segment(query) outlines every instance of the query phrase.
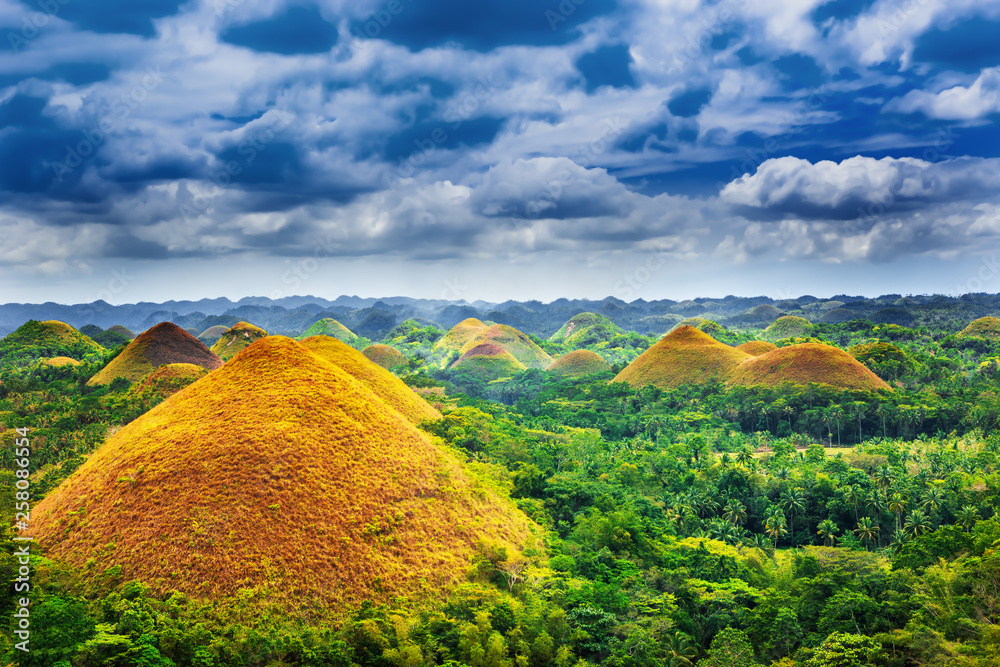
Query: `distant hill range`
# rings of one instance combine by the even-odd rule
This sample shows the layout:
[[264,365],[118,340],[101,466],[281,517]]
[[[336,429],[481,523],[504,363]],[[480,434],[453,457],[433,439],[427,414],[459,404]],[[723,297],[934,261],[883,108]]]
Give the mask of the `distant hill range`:
[[[785,316],[801,317],[812,323],[866,319],[872,322],[914,326],[927,322],[969,322],[978,318],[1000,314],[1000,294],[970,294],[961,296],[888,294],[873,298],[840,294],[822,298],[809,295],[792,298],[746,297],[700,298],[682,301],[666,299],[626,302],[611,296],[602,300],[559,299],[547,304],[538,301],[472,302],[389,297],[377,299],[343,295],[333,300],[311,296],[286,297],[274,300],[264,297],[247,297],[235,302],[226,298],[112,305],[102,301],[86,304],[65,305],[53,303],[0,305],[0,336],[7,335],[29,320],[64,322],[78,329],[91,325],[106,329],[115,326],[140,333],[165,320],[200,333],[218,325],[220,333],[242,322],[252,322],[273,335],[302,336],[317,320],[333,319],[355,335],[372,341],[381,340],[394,326],[410,318],[435,324],[444,331],[469,318],[505,325],[545,339],[576,334],[563,328],[573,317],[587,335],[608,334],[616,327],[644,334],[663,334],[687,318],[698,317],[734,328],[764,328]],[[587,321],[579,321],[580,314],[586,314]]]

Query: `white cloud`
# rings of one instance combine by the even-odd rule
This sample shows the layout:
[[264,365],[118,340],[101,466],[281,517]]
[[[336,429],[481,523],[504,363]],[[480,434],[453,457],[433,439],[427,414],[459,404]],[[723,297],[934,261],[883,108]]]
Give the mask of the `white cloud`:
[[974,82],[968,86],[957,85],[934,93],[914,89],[901,98],[894,100],[887,106],[887,110],[906,113],[921,112],[932,118],[948,120],[974,120],[996,113],[1000,113],[1000,67],[983,69]]

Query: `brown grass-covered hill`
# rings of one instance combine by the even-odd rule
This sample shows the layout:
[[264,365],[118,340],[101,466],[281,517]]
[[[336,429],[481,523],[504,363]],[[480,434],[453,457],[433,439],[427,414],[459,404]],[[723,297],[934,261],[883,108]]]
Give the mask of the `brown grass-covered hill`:
[[777,341],[785,338],[798,337],[806,337],[810,335],[813,329],[813,325],[807,320],[801,317],[786,315],[779,318],[766,328],[762,336],[769,341]]
[[252,324],[241,321],[224,332],[212,347],[210,351],[226,362],[254,342],[268,335],[266,331]]
[[362,354],[367,358],[383,368],[390,369],[407,363],[406,357],[400,352],[393,347],[383,344],[374,344],[366,347],[362,350]]
[[479,333],[488,328],[486,324],[475,318],[467,318],[454,326],[433,345],[433,352],[442,356],[446,362],[451,355],[461,354],[462,348]]
[[466,351],[451,367],[454,370],[462,371],[473,375],[485,381],[490,381],[511,376],[524,371],[526,367],[501,346],[490,343],[481,343]]
[[560,357],[549,366],[547,370],[551,372],[570,377],[581,377],[611,370],[611,366],[600,355],[588,350],[576,350]]
[[313,323],[304,333],[297,337],[297,340],[304,340],[314,336],[318,336],[323,335],[335,338],[357,349],[366,341],[352,331],[337,320],[330,318],[324,318]]
[[221,359],[210,351],[196,338],[173,323],[163,322],[144,332],[126,346],[124,350],[99,372],[88,381],[88,385],[93,386],[109,384],[117,377],[123,377],[132,382],[138,381],[155,369],[163,365],[179,363],[190,363],[212,370],[219,368],[223,363]]
[[785,381],[796,384],[823,383],[846,389],[868,390],[889,389],[888,385],[865,366],[843,350],[828,345],[815,343],[805,343],[776,349],[743,362],[732,373],[729,379],[731,384],[744,386],[757,385],[775,386]]
[[126,327],[122,325],[113,325],[107,330],[112,332],[117,333],[131,340],[135,338],[136,336],[131,330]]
[[509,325],[497,324],[481,330],[461,348],[461,353],[464,355],[478,346],[486,344],[498,346],[505,350],[527,368],[545,369],[553,362],[551,357],[525,334]]
[[724,344],[691,326],[683,326],[666,335],[637,358],[614,378],[613,382],[626,382],[637,389],[650,384],[663,388],[672,388],[685,384],[700,384],[714,378],[725,380],[735,367],[751,357],[745,352]]
[[994,317],[988,316],[979,318],[973,321],[964,329],[955,335],[966,338],[979,338],[992,340],[996,340],[1000,339],[1000,319]]
[[313,353],[338,367],[362,383],[390,406],[415,424],[428,420],[437,420],[441,418],[440,413],[431,406],[419,395],[389,371],[373,362],[360,352],[338,339],[328,336],[321,335],[308,338],[300,343]]
[[328,615],[366,600],[387,601],[399,596],[427,597],[465,579],[479,542],[507,548],[513,556],[534,540],[535,531],[526,517],[468,472],[466,468],[353,377],[287,337],[273,336],[258,340],[229,363],[176,394],[120,430],[34,509],[32,535],[46,554],[96,574],[118,565],[122,578],[147,580],[157,592],[176,590],[221,604],[249,594],[301,615]]
[[186,387],[211,372],[204,367],[189,363],[172,363],[158,367],[129,389],[133,392],[151,398],[163,399]]
[[54,357],[41,359],[39,362],[43,365],[54,367],[71,366],[78,366],[83,363],[79,361],[65,356]]
[[104,348],[96,342],[73,327],[63,322],[54,320],[44,321],[30,320],[0,340],[0,358],[22,359],[27,361],[60,356],[68,357],[77,360],[83,360],[87,355],[102,351]]
[[214,325],[197,335],[195,336],[207,346],[214,345],[228,329],[228,327],[221,325]]
[[736,349],[741,350],[753,356],[759,356],[778,348],[772,343],[766,341],[754,340],[736,346]]

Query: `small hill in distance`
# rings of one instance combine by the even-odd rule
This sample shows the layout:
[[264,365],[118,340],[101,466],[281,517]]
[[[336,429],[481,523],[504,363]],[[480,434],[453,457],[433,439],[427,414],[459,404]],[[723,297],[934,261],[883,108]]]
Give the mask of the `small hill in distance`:
[[477,318],[468,318],[459,322],[435,343],[432,349],[435,353],[442,356],[444,362],[454,355],[461,355],[463,347],[479,333],[489,327]]
[[189,363],[213,370],[222,366],[222,360],[205,347],[199,340],[173,323],[163,322],[142,333],[105,367],[91,378],[87,384],[93,386],[109,384],[118,377],[122,377],[131,382],[136,382],[160,366],[178,363]]
[[311,337],[320,335],[329,336],[337,339],[356,349],[364,347],[366,341],[335,319],[329,318],[324,318],[315,322],[296,339],[301,341]]
[[161,400],[181,390],[209,373],[209,369],[190,363],[172,363],[158,367],[130,388],[132,392],[144,395],[148,398],[155,398]]
[[129,329],[121,325],[113,325],[107,329],[107,331],[121,335],[130,340],[134,339],[137,336]]
[[106,330],[92,324],[88,324],[80,328],[80,333],[84,334],[103,347],[108,349],[112,349],[122,345],[126,344],[135,337],[128,329],[117,325]]
[[452,370],[465,372],[487,382],[511,376],[524,371],[527,368],[501,346],[490,343],[481,343],[474,346],[464,353],[452,366]]
[[785,315],[779,318],[766,328],[762,336],[771,343],[785,338],[808,337],[811,333],[813,329],[813,325],[807,320],[801,317]]
[[783,311],[773,305],[767,304],[762,304],[753,307],[738,318],[741,322],[749,325],[762,326],[766,327],[775,321],[783,315]]
[[477,332],[473,338],[466,343],[460,351],[464,355],[478,346],[486,344],[498,346],[507,352],[527,368],[545,369],[552,363],[552,358],[525,334],[511,326],[499,324],[495,324]]
[[6,360],[17,359],[27,361],[62,356],[81,361],[88,355],[103,351],[103,347],[90,338],[64,322],[53,320],[42,321],[30,320],[0,341],[0,359]]
[[368,359],[384,368],[389,369],[406,364],[407,360],[405,356],[393,347],[382,344],[374,344],[365,348],[361,351]]
[[869,369],[846,352],[832,346],[814,343],[805,343],[776,349],[759,356],[753,357],[739,365],[732,373],[729,380],[731,384],[743,386],[759,385],[776,386],[784,382],[798,384],[819,383],[831,385],[843,389],[866,390],[872,391],[891,388]]
[[690,326],[681,326],[662,338],[632,362],[614,378],[613,382],[625,382],[637,389],[651,384],[661,388],[675,388],[683,384],[702,384],[713,378],[723,380],[742,362],[751,357],[745,352],[721,343],[702,331]]
[[241,321],[224,332],[217,342],[211,347],[211,351],[221,359],[226,362],[254,342],[268,335],[266,331],[249,323]]
[[844,308],[835,308],[823,314],[819,319],[820,322],[832,324],[839,324],[848,322],[857,319],[861,319],[858,314],[851,310]]
[[221,325],[213,325],[196,336],[197,338],[207,346],[211,346],[215,344],[228,329],[228,327]]
[[83,363],[70,357],[58,356],[57,357],[45,358],[39,360],[40,364],[52,367],[77,366],[81,365]]
[[735,348],[753,356],[759,356],[778,348],[772,343],[765,341],[755,340],[753,341],[749,341],[740,345]]
[[336,366],[359,381],[386,403],[415,424],[423,421],[440,419],[442,415],[402,381],[387,370],[372,361],[360,352],[334,337],[321,335],[308,338],[301,342],[302,346],[326,361]]
[[560,357],[551,364],[547,370],[557,374],[569,377],[581,377],[612,370],[610,364],[597,354],[588,350],[576,350]]
[[973,321],[964,329],[955,335],[965,338],[979,338],[989,340],[1000,340],[1000,319],[990,316],[979,318]]
[[572,347],[582,347],[609,340],[618,334],[623,333],[622,329],[602,315],[588,312],[584,312],[576,315],[569,320],[548,339],[553,342],[563,343]]
[[514,507],[355,378],[288,337],[268,336],[245,349],[229,363],[172,396],[110,437],[81,467],[34,508],[31,533],[44,553],[95,575],[117,566],[124,581],[140,577],[158,593],[174,590],[222,606],[258,594],[297,617],[328,617],[368,600],[378,604],[403,596],[420,599],[439,594],[464,581],[481,543],[517,557],[524,548],[539,546],[536,527]]

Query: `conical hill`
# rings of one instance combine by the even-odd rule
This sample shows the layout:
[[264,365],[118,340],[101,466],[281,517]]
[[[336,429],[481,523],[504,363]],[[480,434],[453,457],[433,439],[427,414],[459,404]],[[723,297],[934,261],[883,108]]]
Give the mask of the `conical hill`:
[[527,368],[545,369],[553,362],[551,357],[525,334],[517,329],[507,325],[497,324],[478,331],[462,348],[460,352],[464,355],[478,346],[486,344],[498,346],[505,350]]
[[690,326],[681,326],[662,338],[632,362],[614,378],[614,382],[626,382],[637,389],[650,384],[663,388],[674,388],[683,384],[702,384],[711,379],[725,380],[738,364],[751,357],[747,353],[719,342],[707,334]]
[[194,364],[212,371],[222,365],[222,360],[208,349],[196,338],[173,323],[163,322],[149,329],[130,342],[120,354],[87,382],[91,386],[110,384],[116,377],[123,377],[132,382],[139,380],[156,368],[167,364],[182,363]]
[[597,354],[589,350],[576,350],[560,357],[549,366],[547,370],[562,375],[570,377],[580,377],[612,370],[610,364]]
[[211,348],[211,352],[220,357],[223,361],[227,361],[254,342],[268,335],[266,331],[252,324],[241,321],[224,332]]
[[517,510],[475,480],[465,468],[352,376],[290,339],[274,335],[257,341],[221,368],[177,393],[116,433],[34,510],[32,534],[46,554],[97,574],[118,565],[122,579],[137,578],[151,583],[156,591],[176,590],[218,602],[256,596],[304,615],[329,613],[367,600],[380,601],[434,594],[466,577],[478,543],[494,544],[514,555],[533,538],[532,524]]
[[890,389],[886,383],[865,366],[846,352],[830,345],[811,343],[806,343],[779,348],[747,360],[734,370],[730,377],[731,384],[744,386],[757,385],[775,386],[785,381],[797,384],[822,383],[845,389],[867,390]]

